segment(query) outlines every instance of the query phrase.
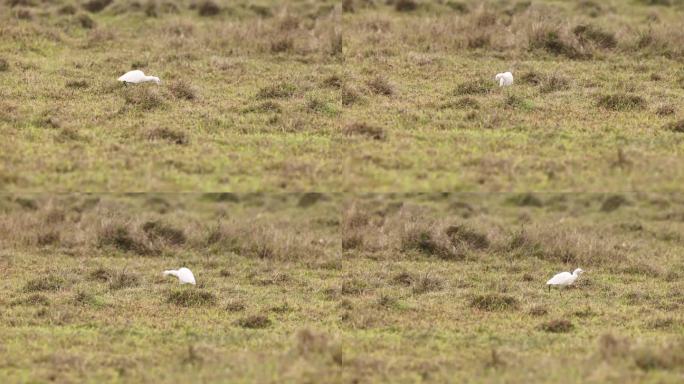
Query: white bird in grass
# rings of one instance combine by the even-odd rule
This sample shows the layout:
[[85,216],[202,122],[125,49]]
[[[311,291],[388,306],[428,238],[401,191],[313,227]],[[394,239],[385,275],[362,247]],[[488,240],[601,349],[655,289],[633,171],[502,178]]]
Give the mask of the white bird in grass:
[[181,284],[190,284],[195,285],[196,283],[195,278],[192,272],[187,268],[184,267],[177,270],[168,270],[163,272],[163,275],[166,276],[170,275],[178,278]]
[[552,286],[558,286],[559,288],[571,285],[577,280],[580,274],[584,272],[582,269],[578,268],[571,273],[569,272],[562,272],[557,274],[547,281],[547,285],[550,291]]
[[160,84],[160,80],[158,77],[145,75],[141,70],[134,70],[126,73],[118,78],[118,82],[119,81],[123,82],[125,86],[129,83],[136,84],[151,81],[157,83],[155,84]]
[[503,73],[500,73],[495,76],[495,80],[498,82],[500,87],[509,86],[513,85],[513,76],[511,72],[507,72]]

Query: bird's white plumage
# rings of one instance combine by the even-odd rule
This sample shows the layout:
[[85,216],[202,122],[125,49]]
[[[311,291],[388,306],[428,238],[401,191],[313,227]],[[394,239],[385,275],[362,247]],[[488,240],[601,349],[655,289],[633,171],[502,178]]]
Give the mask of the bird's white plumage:
[[121,81],[125,83],[131,83],[135,84],[140,83],[151,81],[159,84],[160,80],[158,77],[145,75],[143,71],[139,70],[134,70],[126,73],[118,78],[118,81]]
[[549,286],[567,286],[572,284],[576,281],[579,276],[583,271],[583,270],[579,268],[572,272],[574,273],[566,272],[562,272],[555,275],[545,283]]
[[166,276],[170,275],[178,278],[181,284],[189,284],[196,285],[195,277],[190,269],[184,267],[177,270],[168,270],[163,272],[163,275]]
[[498,73],[495,77],[495,80],[498,82],[500,87],[509,86],[513,85],[513,76],[511,72],[506,72],[502,73]]

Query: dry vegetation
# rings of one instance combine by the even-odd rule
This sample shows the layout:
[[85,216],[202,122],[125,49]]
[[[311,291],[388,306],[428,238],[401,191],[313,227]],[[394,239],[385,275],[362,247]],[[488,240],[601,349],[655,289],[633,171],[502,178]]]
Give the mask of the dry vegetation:
[[[317,193],[278,195],[220,193],[176,195],[7,195],[0,198],[0,266],[7,276],[0,290],[0,337],[5,341],[0,349],[0,381],[151,381],[176,382],[180,379],[210,381],[406,382],[415,380],[441,382],[479,377],[479,381],[630,382],[678,382],[684,372],[679,350],[684,342],[683,290],[684,201],[678,194],[533,194],[511,195],[452,194],[333,195]],[[546,291],[544,283],[551,274],[580,266],[586,271],[576,286],[561,293]],[[174,279],[161,277],[162,269],[190,266],[199,281],[196,287],[179,286]]]

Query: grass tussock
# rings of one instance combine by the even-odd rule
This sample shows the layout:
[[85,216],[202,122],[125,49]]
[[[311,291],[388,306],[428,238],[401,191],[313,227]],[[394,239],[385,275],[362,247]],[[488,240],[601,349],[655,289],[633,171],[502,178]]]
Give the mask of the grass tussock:
[[605,198],[602,203],[600,208],[601,212],[609,213],[615,211],[621,207],[629,204],[629,202],[624,196],[620,195],[612,195]]
[[257,94],[257,98],[263,99],[276,98],[288,98],[294,95],[296,90],[296,86],[290,83],[283,82],[264,87],[259,90]]
[[127,89],[124,97],[127,105],[138,108],[144,111],[148,111],[160,108],[164,105],[164,99],[160,92],[156,88],[148,87],[144,86],[127,87],[132,89]]
[[206,17],[215,16],[221,13],[221,7],[217,3],[212,0],[202,0],[197,6],[197,11],[199,16]]
[[112,5],[113,0],[89,0],[82,4],[82,7],[86,10],[92,13],[96,13],[100,12],[110,5],[111,3]]
[[412,293],[419,295],[431,292],[440,291],[445,287],[445,283],[444,279],[438,276],[432,276],[428,273],[426,273],[413,280],[412,281]]
[[375,140],[385,140],[387,136],[385,130],[380,127],[375,126],[362,122],[357,122],[349,124],[344,127],[342,132],[345,136],[358,137],[364,137]]
[[167,294],[167,303],[182,307],[193,307],[212,306],[217,303],[217,299],[216,295],[210,292],[195,288],[196,287],[182,287],[181,289],[173,290]]
[[540,329],[546,332],[553,333],[566,333],[571,331],[574,329],[574,325],[569,320],[563,319],[557,319],[551,320],[540,324],[539,329]]
[[238,320],[234,323],[240,327],[250,329],[263,329],[267,328],[271,326],[272,322],[268,317],[269,316],[263,315],[258,314],[256,315],[252,315],[238,319]]
[[665,128],[666,130],[677,133],[684,133],[684,120],[678,120],[680,121],[673,122],[666,125]]
[[24,287],[25,292],[57,291],[61,289],[65,286],[65,282],[63,278],[56,276],[48,274],[48,275],[35,278],[27,282]]
[[0,72],[4,72],[9,71],[10,66],[8,61],[6,59],[2,58],[0,58]]
[[109,285],[108,285],[110,290],[118,290],[135,287],[140,285],[140,280],[139,276],[133,273],[123,270],[123,271],[111,273],[107,278]]
[[453,92],[454,96],[479,95],[483,95],[487,94],[491,92],[493,88],[493,82],[490,82],[483,79],[477,79],[464,82],[458,85]]
[[486,294],[484,295],[479,295],[472,298],[469,303],[470,307],[480,310],[487,311],[506,311],[517,310],[519,306],[519,301],[514,297],[501,294]]
[[184,80],[177,80],[170,83],[169,88],[172,95],[178,99],[193,100],[197,98],[197,89],[188,82]]
[[307,328],[298,330],[295,336],[295,345],[294,349],[297,355],[302,356],[309,357],[313,356],[330,358],[335,364],[340,365],[343,363],[343,355],[341,345],[340,343],[332,338],[326,332],[317,332]]
[[617,111],[632,111],[644,109],[647,104],[646,100],[641,96],[629,94],[612,94],[600,96],[597,102],[597,106],[608,110]]
[[166,142],[171,144],[182,145],[186,145],[190,142],[188,134],[178,129],[174,129],[166,127],[158,127],[147,130],[144,134],[144,138],[150,141],[155,142]]
[[394,86],[385,78],[381,76],[377,76],[367,82],[367,85],[371,92],[377,95],[390,96],[394,94]]

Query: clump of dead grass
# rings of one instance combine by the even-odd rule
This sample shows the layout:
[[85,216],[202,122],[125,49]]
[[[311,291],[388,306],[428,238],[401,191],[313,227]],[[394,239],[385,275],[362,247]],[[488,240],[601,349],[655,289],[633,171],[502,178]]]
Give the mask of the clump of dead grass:
[[627,111],[640,110],[645,108],[647,104],[646,100],[642,97],[637,95],[617,93],[617,94],[604,95],[598,98],[597,105],[602,108],[615,111]]
[[486,311],[505,311],[518,309],[519,305],[519,301],[514,297],[502,294],[485,294],[473,297],[470,301],[469,305],[473,308]]
[[216,304],[217,300],[216,295],[210,292],[199,289],[190,286],[188,290],[184,288],[169,291],[167,295],[167,303],[168,303],[183,307],[191,307],[212,306]]
[[375,140],[386,140],[386,134],[385,130],[380,127],[374,126],[364,122],[357,122],[346,125],[343,129],[342,133],[346,136],[359,136],[364,137]]

